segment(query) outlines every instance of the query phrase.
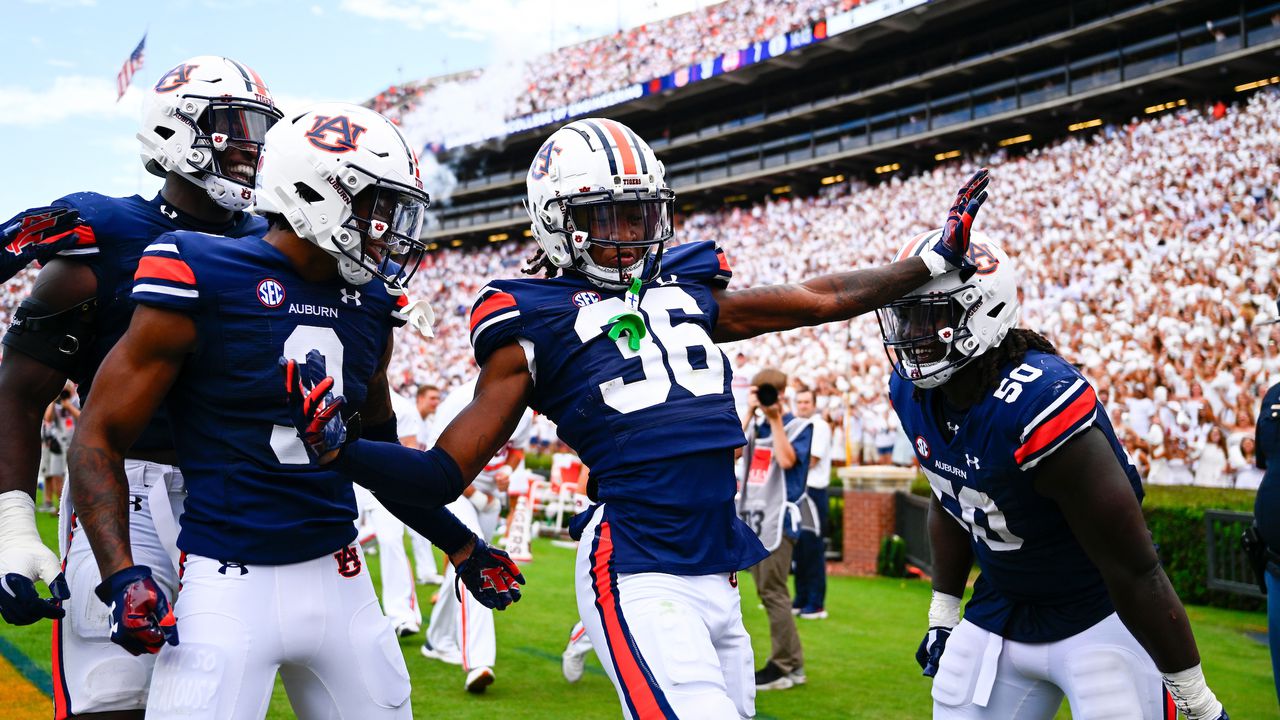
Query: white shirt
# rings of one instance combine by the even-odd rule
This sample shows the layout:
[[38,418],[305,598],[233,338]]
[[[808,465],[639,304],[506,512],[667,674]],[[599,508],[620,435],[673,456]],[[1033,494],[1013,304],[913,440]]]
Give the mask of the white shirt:
[[811,464],[807,476],[807,483],[809,487],[825,489],[829,487],[832,457],[832,431],[830,426],[821,416],[815,415],[811,417],[813,429],[810,454],[812,458],[817,460],[817,464]]
[[396,418],[397,438],[418,437],[422,424],[422,420],[417,411],[416,402],[398,393],[392,392],[390,396],[392,408]]

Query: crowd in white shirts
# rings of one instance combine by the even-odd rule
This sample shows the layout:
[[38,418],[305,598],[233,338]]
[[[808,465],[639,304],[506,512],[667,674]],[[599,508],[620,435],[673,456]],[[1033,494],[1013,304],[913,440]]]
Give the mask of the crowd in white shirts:
[[[886,263],[906,239],[941,222],[955,190],[979,163],[992,167],[991,195],[976,226],[1003,246],[1022,272],[1022,325],[1040,331],[1089,376],[1149,482],[1255,487],[1261,478],[1253,466],[1252,430],[1264,390],[1280,379],[1279,331],[1259,323],[1275,317],[1280,273],[1280,93],[1267,89],[1217,112],[1193,106],[1080,135],[1020,155],[999,151],[869,185],[855,182],[829,186],[813,197],[790,197],[684,216],[676,230],[679,242],[714,240],[724,248],[734,268],[733,287],[796,281],[819,274]],[[892,461],[900,434],[884,393],[890,369],[873,314],[852,321],[799,330],[724,347],[732,359],[740,352],[750,366],[775,365],[818,394],[820,408],[833,422],[836,446],[855,446],[855,461]],[[430,255],[411,286],[411,295],[429,299],[437,315],[434,340],[400,332],[391,371],[393,388],[408,390],[429,381],[447,390],[477,373],[469,348],[467,314],[476,294],[488,278],[516,277],[532,243],[509,241],[474,249],[444,250]],[[0,321],[30,292],[30,271],[0,288]]]

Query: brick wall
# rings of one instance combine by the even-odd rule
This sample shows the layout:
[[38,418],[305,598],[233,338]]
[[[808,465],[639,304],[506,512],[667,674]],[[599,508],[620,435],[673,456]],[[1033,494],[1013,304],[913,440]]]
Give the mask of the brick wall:
[[874,575],[876,571],[876,560],[883,537],[894,533],[895,521],[894,493],[890,492],[846,489],[844,493],[844,561],[829,565],[830,573],[840,575]]

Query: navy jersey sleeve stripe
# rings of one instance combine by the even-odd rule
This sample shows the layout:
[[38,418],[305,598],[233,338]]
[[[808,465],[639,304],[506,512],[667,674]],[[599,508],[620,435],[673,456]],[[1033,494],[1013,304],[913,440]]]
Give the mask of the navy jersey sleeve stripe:
[[161,239],[146,248],[139,262],[135,276],[132,297],[138,303],[189,312],[196,308],[200,296],[194,270],[182,259],[178,244]]

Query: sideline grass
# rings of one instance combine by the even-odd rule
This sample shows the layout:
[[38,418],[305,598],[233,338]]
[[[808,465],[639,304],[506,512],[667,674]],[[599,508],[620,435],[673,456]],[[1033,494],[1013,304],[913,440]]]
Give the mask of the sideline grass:
[[[926,583],[882,578],[831,578],[828,601],[831,618],[824,621],[798,621],[806,656],[807,686],[786,691],[762,693],[757,696],[758,718],[821,720],[828,718],[910,719],[930,717],[929,685],[912,659],[927,611],[929,592]],[[498,641],[497,681],[483,697],[465,693],[461,669],[421,657],[422,634],[400,640],[413,683],[412,703],[417,718],[571,718],[613,720],[621,717],[616,694],[594,656],[589,657],[586,677],[572,686],[561,679],[559,657],[577,613],[571,581],[573,551],[538,540],[534,545],[535,561],[524,567],[530,583],[522,603],[496,617]],[[1266,615],[1194,606],[1188,608],[1202,652],[1207,678],[1235,718],[1276,718],[1277,712],[1266,646],[1247,635],[1266,632]],[[17,628],[0,623],[0,634],[46,673],[50,668],[49,624]],[[768,655],[767,619],[748,574],[740,575],[746,625],[752,634],[758,667]],[[278,683],[268,718],[294,717]],[[57,520],[42,514],[38,522],[43,538],[53,546]],[[1,674],[0,696],[16,698],[16,675]],[[40,709],[22,705],[5,708],[5,718]],[[434,587],[420,586],[420,599],[426,605]],[[378,558],[368,561],[377,588]],[[1057,718],[1071,717],[1064,707]]]

